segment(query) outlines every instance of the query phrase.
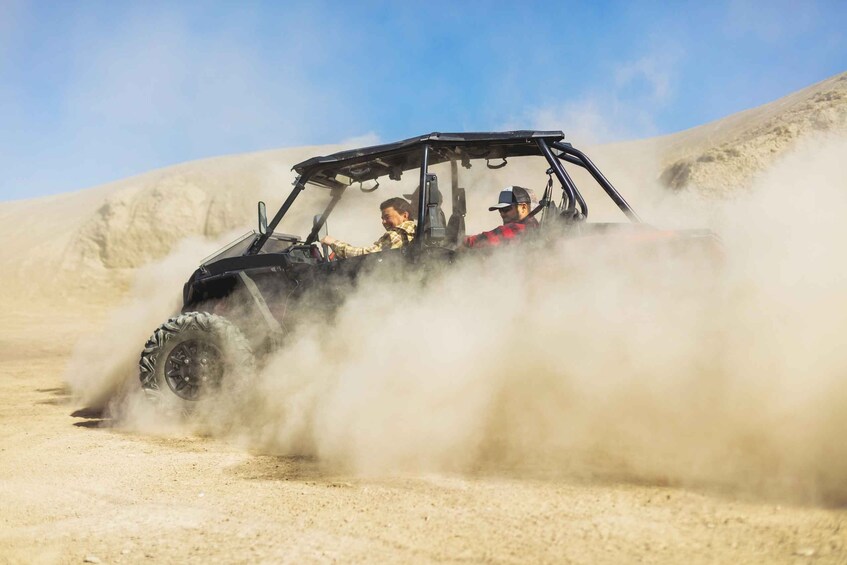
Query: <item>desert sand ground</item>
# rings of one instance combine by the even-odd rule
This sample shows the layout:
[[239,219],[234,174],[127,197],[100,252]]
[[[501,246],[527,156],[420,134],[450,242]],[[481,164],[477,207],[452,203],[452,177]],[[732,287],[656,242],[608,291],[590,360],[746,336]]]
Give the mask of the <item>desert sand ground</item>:
[[211,438],[190,435],[161,437],[116,430],[99,413],[75,407],[60,376],[78,332],[97,323],[96,315],[81,323],[75,314],[21,313],[6,319],[2,341],[0,496],[3,502],[0,556],[6,563],[263,562],[363,562],[788,563],[844,563],[847,558],[847,510],[744,496],[708,488],[683,488],[610,479],[528,478],[525,473],[391,475],[363,478],[326,469],[314,458],[253,453]]
[[[835,302],[793,302],[780,322],[802,327],[798,311],[820,313],[809,345],[798,334],[776,334],[763,326],[764,345],[783,365],[800,364],[809,369],[801,381],[820,388],[808,400],[823,419],[756,428],[748,411],[791,419],[786,397],[765,400],[765,390],[793,391],[792,372],[762,388],[726,387],[762,395],[762,404],[739,411],[701,412],[713,420],[703,428],[687,428],[688,418],[670,415],[653,429],[655,441],[680,452],[678,466],[664,449],[617,434],[614,441],[584,434],[572,442],[646,450],[649,458],[621,456],[621,465],[588,465],[589,456],[563,453],[581,465],[557,467],[558,459],[544,458],[543,443],[519,435],[521,446],[483,464],[391,465],[402,458],[383,457],[380,465],[362,467],[362,451],[347,460],[329,447],[299,451],[280,439],[258,441],[181,427],[151,428],[127,421],[103,399],[103,380],[131,376],[135,348],[176,303],[181,284],[212,240],[248,223],[254,204],[288,167],[313,149],[306,148],[190,164],[70,195],[0,205],[3,271],[8,278],[0,333],[0,563],[269,562],[736,563],[847,563],[847,451],[844,446],[845,358],[838,345],[845,326],[844,277],[825,269],[807,287],[779,270],[805,296],[841,297]],[[738,164],[738,159],[763,171],[809,131],[841,135],[845,129],[845,74],[767,107],[670,137],[599,149],[623,171],[627,155],[653,155],[634,198],[651,209],[650,185],[663,182],[678,196],[684,179],[707,179],[690,190],[701,203],[702,192],[718,191],[714,167],[740,181],[756,175]],[[771,451],[761,458],[739,453],[737,469],[721,447],[740,438],[733,430],[736,422],[758,432]],[[150,220],[189,192],[192,207],[204,213],[165,220],[165,238],[150,232]],[[761,305],[790,301],[779,285],[757,295]],[[99,335],[105,328],[115,334],[98,348],[79,346],[80,337]],[[757,357],[757,346],[744,346],[728,362]],[[812,348],[792,356],[774,351],[787,344]],[[614,418],[611,412],[572,421],[576,424]],[[805,265],[806,251],[779,267]],[[682,464],[698,458],[705,451],[698,473]],[[443,451],[467,446],[441,439]],[[698,414],[699,404],[680,401],[682,408]],[[819,260],[828,264],[841,253],[834,249]],[[177,250],[173,240],[199,238]],[[794,239],[780,243],[789,255]],[[720,149],[722,157],[698,159]],[[813,109],[823,99],[825,112]],[[17,251],[29,247],[26,260]]]

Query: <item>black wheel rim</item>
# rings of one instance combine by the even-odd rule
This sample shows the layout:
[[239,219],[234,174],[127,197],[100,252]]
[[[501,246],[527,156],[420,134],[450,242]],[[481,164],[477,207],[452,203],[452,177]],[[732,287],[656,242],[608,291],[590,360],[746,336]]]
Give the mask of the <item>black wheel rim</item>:
[[169,354],[165,364],[165,380],[172,391],[178,396],[186,400],[196,400],[202,392],[216,386],[220,383],[223,372],[222,355],[219,349],[213,344],[206,341],[196,340],[188,340],[177,345]]

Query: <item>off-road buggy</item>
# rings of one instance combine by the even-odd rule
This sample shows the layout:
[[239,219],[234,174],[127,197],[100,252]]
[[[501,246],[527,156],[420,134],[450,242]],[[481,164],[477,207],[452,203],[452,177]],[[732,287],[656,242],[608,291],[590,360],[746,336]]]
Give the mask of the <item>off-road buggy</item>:
[[[263,202],[258,203],[258,228],[203,261],[184,286],[182,312],[157,328],[146,344],[140,358],[140,385],[153,397],[187,405],[221,386],[233,370],[251,370],[256,358],[279,345],[299,319],[313,315],[316,303],[330,309],[339,303],[350,284],[366,269],[396,268],[397,263],[427,270],[433,263],[446,264],[461,255],[467,219],[475,215],[495,224],[499,220],[485,210],[506,183],[508,169],[517,166],[515,184],[533,187],[539,199],[534,209],[543,237],[554,238],[629,233],[633,238],[670,241],[687,245],[713,245],[716,240],[706,231],[660,231],[645,224],[589,158],[565,140],[561,131],[515,131],[492,133],[433,133],[389,144],[367,147],[314,157],[295,165],[295,186],[269,223]],[[330,218],[340,213],[342,201],[356,200],[374,192],[379,200],[369,202],[367,217],[375,217],[378,201],[401,194],[413,201],[418,229],[416,237],[403,248],[334,261],[331,251],[319,242]],[[582,176],[596,193],[611,200],[617,214],[623,214],[624,222],[589,222],[589,206],[574,179]],[[281,221],[307,217],[305,237],[278,232]],[[308,215],[291,213],[296,200],[305,190],[318,195],[307,202],[313,208]],[[475,202],[467,206],[473,190]]]

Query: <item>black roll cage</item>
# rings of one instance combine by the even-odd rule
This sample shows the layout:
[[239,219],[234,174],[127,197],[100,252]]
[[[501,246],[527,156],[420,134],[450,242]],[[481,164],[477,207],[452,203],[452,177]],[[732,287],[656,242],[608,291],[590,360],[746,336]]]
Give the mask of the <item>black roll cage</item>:
[[[586,154],[564,141],[564,134],[560,131],[514,131],[516,132],[451,134],[435,133],[390,144],[346,151],[323,157],[314,157],[292,167],[298,174],[292,190],[265,230],[244,254],[253,255],[260,251],[309,181],[331,189],[331,200],[301,245],[310,245],[315,242],[328,217],[346,190],[355,182],[361,182],[386,175],[395,180],[405,171],[420,167],[420,181],[418,195],[418,226],[426,225],[428,205],[430,201],[430,187],[427,181],[428,169],[433,164],[450,161],[452,171],[456,171],[456,162],[460,160],[467,168],[471,159],[504,159],[508,157],[537,155],[545,157],[550,167],[547,172],[556,176],[562,188],[562,203],[558,210],[561,217],[570,222],[584,221],[588,216],[588,206],[576,185],[564,167],[562,161],[584,168],[628,218],[636,224],[642,220]],[[337,180],[337,173],[341,170],[351,182],[345,184]],[[424,246],[426,236],[413,239],[413,245]],[[473,151],[474,147],[489,147],[485,152]],[[420,150],[420,160],[414,159],[414,154]]]

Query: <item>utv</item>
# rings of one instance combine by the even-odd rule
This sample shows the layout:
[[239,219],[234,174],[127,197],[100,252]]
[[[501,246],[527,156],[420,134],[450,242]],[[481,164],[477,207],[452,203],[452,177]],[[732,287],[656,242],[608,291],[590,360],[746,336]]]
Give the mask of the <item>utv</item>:
[[[188,405],[222,385],[233,371],[251,370],[257,357],[280,345],[297,320],[314,314],[314,304],[336,306],[347,288],[363,271],[396,262],[425,269],[433,263],[450,263],[460,253],[469,219],[467,199],[472,194],[487,193],[469,209],[483,211],[506,183],[508,167],[520,175],[513,183],[534,187],[541,196],[533,206],[543,237],[576,237],[611,233],[633,235],[635,239],[665,240],[709,247],[718,246],[715,237],[707,231],[661,231],[644,224],[622,196],[584,153],[565,141],[561,131],[512,131],[491,133],[433,133],[397,142],[314,157],[292,167],[297,174],[293,189],[269,223],[264,202],[258,203],[258,230],[250,232],[202,262],[184,286],[182,313],[160,326],[146,343],[140,359],[140,383],[150,397]],[[339,260],[319,241],[331,215],[341,213],[343,201],[352,201],[379,190],[379,198],[403,195],[411,201],[419,230],[407,247]],[[624,222],[589,222],[589,207],[574,179],[578,176],[592,182],[594,192],[611,200],[613,211],[626,217]],[[306,215],[291,212],[296,199],[308,189],[307,205],[314,206],[322,197],[325,203]],[[306,216],[305,238],[276,231],[284,219],[289,227]],[[491,223],[495,218],[479,213]],[[318,294],[321,300],[305,300]],[[376,201],[367,215],[374,214]]]

